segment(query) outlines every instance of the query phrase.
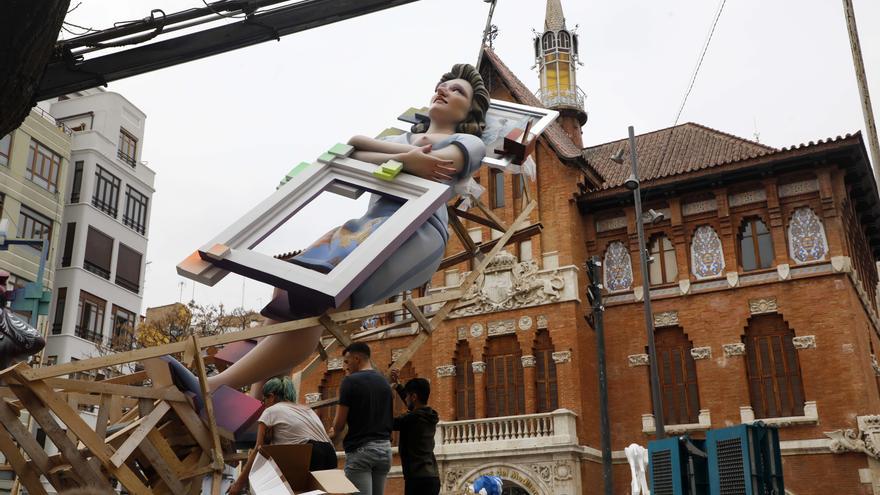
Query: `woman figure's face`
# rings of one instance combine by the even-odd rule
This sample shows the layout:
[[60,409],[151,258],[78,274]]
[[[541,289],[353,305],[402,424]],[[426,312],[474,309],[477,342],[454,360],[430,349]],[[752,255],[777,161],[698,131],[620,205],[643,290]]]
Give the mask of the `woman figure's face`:
[[464,121],[471,107],[473,92],[473,88],[466,80],[460,79],[453,79],[439,83],[431,100],[428,114],[432,122],[439,124],[454,125]]

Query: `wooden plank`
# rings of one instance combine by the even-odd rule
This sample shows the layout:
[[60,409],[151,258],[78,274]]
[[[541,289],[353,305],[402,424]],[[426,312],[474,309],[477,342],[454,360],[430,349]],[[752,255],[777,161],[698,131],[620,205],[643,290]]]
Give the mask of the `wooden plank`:
[[351,337],[353,341],[362,340],[370,336],[385,332],[392,329],[408,326],[417,321],[413,318],[405,318],[405,319],[385,325],[384,325],[354,334]]
[[463,210],[456,209],[456,215],[461,219],[465,219],[490,228],[496,230],[503,231],[499,225],[492,221],[487,219]]
[[211,395],[207,387],[207,379],[205,366],[201,355],[198,335],[191,335],[191,344],[195,351],[195,362],[197,370],[197,374],[203,399],[208,426],[212,438],[213,466],[215,470],[223,471],[223,454],[218,430],[214,413],[213,400]]
[[147,439],[164,461],[175,474],[177,476],[183,473],[184,467],[182,463],[177,456],[170,444],[163,435],[160,429],[153,429],[147,434]]
[[[186,493],[183,483],[178,479],[178,473],[160,452],[153,442],[153,438],[148,435],[139,446],[139,449],[148,460],[158,475],[165,483],[171,493],[178,494]],[[151,429],[148,433],[158,433],[155,429]],[[159,407],[164,403],[166,408],[171,408],[163,401]],[[172,451],[171,455],[176,460]]]
[[132,452],[144,441],[148,434],[159,422],[170,409],[169,403],[161,401],[139,424],[125,441],[110,458],[110,462],[117,467],[121,466]]
[[465,227],[464,227],[459,219],[455,210],[448,207],[448,212],[449,224],[453,229],[462,244],[465,248],[467,252],[476,255],[479,251],[479,249],[473,240]]
[[98,394],[119,395],[131,398],[143,398],[185,402],[187,400],[184,394],[174,387],[158,388],[107,383],[100,381],[75,380],[71,379],[52,378],[45,380],[46,384],[55,389],[71,392],[78,392]]
[[[5,432],[0,432],[0,450],[6,458],[6,462],[11,465],[14,473],[18,478],[20,482],[27,490],[29,494],[38,495],[48,495],[40,480],[40,475],[34,469],[34,465],[27,462],[20,452],[18,447]],[[64,487],[54,486],[60,492]]]
[[137,372],[129,374],[119,376],[98,381],[98,383],[108,383],[124,385],[130,385],[144,382],[148,377],[146,371],[137,371]]
[[[484,259],[480,261],[476,267],[465,279],[460,288],[466,291],[474,283],[494,257],[504,246],[518,228],[527,220],[529,215],[536,205],[536,201],[532,201],[523,210],[511,226],[502,236]],[[398,356],[391,365],[390,369],[400,369],[402,365],[410,361],[419,348],[429,339],[430,335],[421,331]],[[455,307],[457,301],[447,301],[434,315],[430,321],[432,327],[439,325]]]
[[52,465],[48,456],[43,449],[14,412],[12,408],[4,401],[0,400],[0,420],[8,432],[15,440],[41,472],[46,473],[50,470]]
[[491,209],[487,207],[475,196],[471,195],[472,202],[479,208],[484,215],[500,227],[499,231],[504,232],[509,230],[505,225],[502,219],[495,214]]
[[111,402],[110,395],[102,394],[96,421],[96,426],[95,431],[99,438],[106,438],[106,434],[109,421],[109,410]]
[[[506,245],[529,239],[541,233],[543,224],[537,223],[529,225],[518,230],[514,234],[505,244]],[[438,271],[467,261],[474,257],[473,254],[463,251],[456,254],[448,256],[443,260],[438,268]],[[498,238],[477,244],[481,251],[485,252],[491,250],[498,243]]]
[[319,317],[320,324],[338,341],[345,347],[349,346],[352,342],[350,337],[336,325],[328,315],[323,315]]
[[434,328],[431,323],[427,319],[420,309],[413,303],[411,298],[406,298],[403,303],[404,305],[425,332],[429,334],[433,332]]
[[[110,462],[111,449],[79,415],[76,411],[72,411],[46,384],[40,381],[28,383],[25,395],[31,394],[36,399],[37,397],[66,425],[105,467],[129,492],[138,495],[142,494],[149,495],[149,490],[128,466],[114,467]],[[14,376],[21,381],[26,380],[21,372],[28,367],[22,364],[12,370]],[[17,388],[13,388],[14,392],[22,398]],[[74,465],[70,458],[67,460]],[[101,486],[107,483],[102,481]]]
[[211,493],[213,495],[221,495],[222,477],[222,471],[215,471],[212,476]]
[[[64,458],[71,466],[74,473],[87,484],[108,490],[112,488],[109,483],[100,472],[95,470],[86,460],[77,449],[66,433],[50,414],[49,409],[41,401],[32,389],[22,385],[10,385],[13,391],[27,408],[31,415],[59,450]],[[70,410],[66,403],[61,402],[61,406],[67,408],[68,414],[64,414],[58,418],[62,421],[77,413]]]

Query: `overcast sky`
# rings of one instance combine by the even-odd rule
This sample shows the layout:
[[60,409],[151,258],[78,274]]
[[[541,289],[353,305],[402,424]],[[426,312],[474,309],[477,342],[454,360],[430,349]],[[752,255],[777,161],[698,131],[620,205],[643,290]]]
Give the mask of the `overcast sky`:
[[[156,172],[145,283],[144,307],[171,303],[182,299],[256,309],[267,302],[271,288],[231,274],[214,288],[195,284],[176,275],[175,265],[273,191],[282,175],[298,162],[315,158],[329,147],[356,134],[374,134],[395,123],[395,117],[408,107],[426,105],[438,77],[456,62],[475,62],[488,5],[480,0],[422,0],[412,4],[296,34],[275,41],[112,83],[108,89],[123,94],[148,115],[142,156]],[[864,128],[841,3],[837,0],[729,0],[725,7],[680,123],[690,121],[779,147],[855,132]],[[586,146],[624,138],[629,124],[640,134],[672,125],[719,3],[694,0],[562,0],[567,22],[580,36],[579,86],[586,92],[589,120],[583,131]],[[525,85],[536,90],[531,29],[543,29],[544,0],[498,0],[493,23],[500,29],[494,49]],[[146,17],[151,9],[161,8],[170,13],[202,5],[199,0],[85,0],[67,19],[84,27],[107,28],[114,22]],[[306,220],[277,233],[264,247],[268,253],[302,248],[330,227],[356,215],[364,205],[330,201],[314,207]],[[880,112],[880,4],[874,0],[854,0],[875,112]]]

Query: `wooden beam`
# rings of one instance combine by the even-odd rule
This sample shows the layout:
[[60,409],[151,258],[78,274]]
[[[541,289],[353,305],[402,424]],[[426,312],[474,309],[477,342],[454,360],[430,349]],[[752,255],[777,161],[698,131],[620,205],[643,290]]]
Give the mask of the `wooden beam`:
[[433,332],[434,328],[432,325],[418,307],[413,303],[411,298],[406,298],[403,303],[407,310],[412,314],[414,318],[419,324],[423,331],[429,334]]
[[118,468],[123,464],[132,452],[142,443],[149,433],[159,422],[170,409],[169,403],[161,401],[140,423],[117,450],[109,460]]
[[345,347],[351,345],[352,341],[350,337],[336,325],[328,315],[323,315],[319,317],[320,323],[331,335]]
[[186,396],[175,387],[155,388],[139,386],[126,385],[107,383],[103,381],[95,381],[55,378],[45,380],[45,383],[54,389],[71,392],[76,392],[100,394],[119,395],[134,398],[160,399],[164,400],[186,402],[187,400]]
[[468,220],[487,227],[496,230],[503,231],[499,225],[492,221],[469,212],[464,210],[460,210],[456,209],[455,211],[457,216],[464,219]]
[[96,421],[95,431],[99,438],[106,438],[106,434],[109,421],[109,409],[111,404],[110,395],[102,394]]
[[[541,233],[543,224],[535,223],[522,228],[515,232],[513,236],[506,241],[505,245],[529,239]],[[466,252],[461,252],[454,255],[448,256],[443,260],[438,268],[438,271],[467,261],[474,257],[474,256]],[[476,243],[482,252],[493,249],[500,239],[494,239],[486,242]]]
[[[11,465],[14,473],[18,478],[20,482],[27,490],[29,494],[38,495],[48,495],[40,480],[40,475],[34,469],[34,465],[28,463],[21,454],[18,447],[6,433],[2,432],[0,435],[0,450],[6,458],[6,462]],[[62,487],[54,487],[59,491],[63,489]]]
[[205,366],[200,349],[199,337],[194,334],[191,337],[191,341],[195,354],[194,358],[201,391],[203,399],[208,426],[212,438],[213,466],[216,471],[223,471],[223,454],[218,430],[214,413],[213,400],[207,386],[207,378]]
[[[186,491],[184,486],[178,477],[179,473],[170,461],[172,457],[175,462],[178,461],[172,450],[169,457],[167,457],[171,447],[168,447],[168,451],[162,451],[155,445],[155,441],[161,440],[167,448],[167,445],[155,429],[152,429],[144,440],[139,446],[139,449],[148,460],[158,475],[165,483],[172,494],[182,494]],[[171,408],[163,401],[159,407],[164,403],[166,408]]]
[[499,217],[487,207],[475,196],[471,195],[472,202],[480,209],[483,214],[495,223],[501,228],[497,230],[504,232],[509,230],[505,225],[502,219]]
[[469,233],[459,219],[456,210],[448,207],[447,206],[449,223],[453,230],[468,253],[471,253],[475,255],[479,252],[479,248],[471,238]]
[[[0,423],[2,423],[8,432],[25,452],[40,471],[46,473],[51,469],[52,465],[42,446],[40,446],[10,406],[4,401],[0,400]],[[0,434],[4,433],[0,430]]]

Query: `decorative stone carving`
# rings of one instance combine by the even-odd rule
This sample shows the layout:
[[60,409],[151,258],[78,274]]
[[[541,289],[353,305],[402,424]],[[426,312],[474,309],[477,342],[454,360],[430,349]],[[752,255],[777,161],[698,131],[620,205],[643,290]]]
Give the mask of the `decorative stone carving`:
[[694,233],[691,245],[692,273],[699,279],[703,279],[715,277],[721,275],[725,267],[722,245],[719,237],[713,228],[708,225],[704,225],[697,228]]
[[637,354],[633,355],[628,355],[628,363],[629,367],[648,366],[650,363],[648,354]]
[[400,348],[398,349],[393,349],[391,355],[392,362],[397,362],[398,358],[402,355],[405,350],[405,348]]
[[777,265],[777,273],[780,280],[788,280],[791,278],[791,274],[790,265],[786,263]]
[[521,356],[522,367],[525,368],[530,368],[535,367],[536,363],[536,359],[534,355],[523,355],[525,356]]
[[822,221],[810,207],[803,207],[795,210],[792,215],[788,230],[788,238],[791,256],[798,264],[816,261],[824,260],[828,250],[827,241]]
[[749,306],[750,314],[754,315],[761,314],[778,312],[778,307],[776,297],[771,297],[769,298],[749,299]]
[[600,233],[627,227],[627,221],[625,216],[616,217],[599,220],[596,221],[596,232]]
[[476,338],[481,336],[483,332],[483,325],[479,323],[475,323],[470,326],[470,334],[471,336]]
[[788,197],[811,192],[817,191],[819,190],[818,181],[816,178],[779,185],[777,189],[777,193],[780,198]]
[[832,441],[829,447],[832,453],[859,452],[864,453],[876,459],[880,459],[880,415],[873,415],[869,416],[857,416],[858,429],[845,429],[837,430],[825,433]]
[[319,393],[308,393],[304,396],[305,400],[305,404],[313,404],[320,401],[323,394]]
[[759,202],[766,201],[766,189],[757,189],[755,190],[729,195],[729,206],[732,207]]
[[478,374],[484,373],[486,369],[486,363],[482,361],[475,361],[471,363],[473,373]]
[[615,292],[628,290],[632,287],[633,279],[632,263],[630,254],[623,242],[615,241],[609,244],[605,253],[603,264],[603,282],[606,289],[610,292]]
[[[803,409],[804,412],[802,416],[777,417],[761,418],[760,421],[770,426],[783,427],[788,427],[802,425],[811,425],[818,424],[819,420],[817,406],[815,401],[805,401]],[[753,408],[749,406],[740,406],[740,418],[742,423],[747,424],[755,422],[756,419]]]
[[460,326],[456,328],[457,334],[457,340],[464,340],[466,339],[468,334],[468,328],[464,326]]
[[520,330],[527,330],[532,327],[533,321],[531,317],[527,316],[522,316],[517,320],[517,325]]
[[879,364],[876,355],[872,355],[871,358],[871,363],[873,371],[876,376],[880,376],[880,362]]
[[538,315],[537,320],[537,329],[547,329],[548,327],[548,321],[546,316],[544,315]]
[[343,368],[343,357],[332,358],[328,359],[327,363],[327,367],[328,371],[339,370]]
[[461,301],[469,306],[454,311],[452,315],[458,317],[491,312],[508,310],[562,301],[576,298],[576,275],[573,270],[561,269],[539,270],[537,263],[533,260],[518,262],[514,256],[506,251],[500,251],[477,279],[476,283],[466,290]]
[[501,335],[505,334],[514,333],[516,329],[516,324],[514,319],[508,319],[504,320],[500,320],[494,321],[488,323],[488,335],[490,336]]
[[447,471],[444,481],[444,490],[449,493],[453,493],[457,487],[459,479],[465,475],[465,470],[460,468],[454,468]]
[[734,288],[738,286],[739,284],[739,276],[738,272],[727,272],[726,277],[728,284],[729,287]]
[[690,280],[679,280],[679,288],[681,295],[686,295],[690,293],[691,289],[691,284]]
[[724,353],[725,357],[729,357],[740,356],[745,354],[745,343],[733,343],[731,344],[723,344],[722,346]]
[[711,347],[707,346],[705,347],[695,347],[690,350],[691,355],[694,360],[711,359]]
[[677,311],[666,311],[668,312],[654,313],[654,324],[655,328],[663,327],[674,326],[679,324],[679,319]]
[[682,215],[687,216],[710,211],[717,211],[717,202],[716,198],[705,199],[705,200],[690,202],[682,204]]
[[557,481],[567,481],[572,479],[573,467],[569,462],[557,461],[557,462],[554,468],[554,479]]
[[552,480],[553,471],[550,465],[544,464],[532,464],[531,468],[536,474],[543,482],[548,483]]
[[551,354],[552,360],[553,358],[554,363],[559,364],[569,362],[571,361],[571,351],[558,351]]
[[808,335],[804,336],[797,336],[792,338],[792,342],[795,349],[812,349],[816,348],[816,339],[815,335]]
[[852,272],[852,262],[850,257],[846,256],[832,256],[831,261],[832,267],[835,272],[842,273],[847,273]]
[[644,297],[644,290],[643,286],[638,286],[633,288],[633,297],[635,301],[639,302],[643,301]]
[[441,365],[436,368],[436,372],[438,377],[449,377],[456,376],[456,367],[452,363],[448,365]]

